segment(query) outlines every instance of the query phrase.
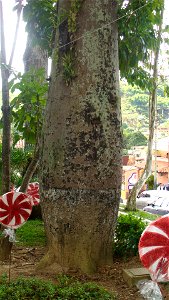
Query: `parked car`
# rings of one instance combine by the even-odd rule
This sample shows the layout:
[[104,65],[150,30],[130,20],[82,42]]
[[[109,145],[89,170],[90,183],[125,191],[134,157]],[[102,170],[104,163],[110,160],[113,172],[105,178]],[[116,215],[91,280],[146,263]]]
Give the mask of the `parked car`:
[[142,209],[145,211],[153,214],[163,215],[168,214],[169,214],[169,196],[165,198],[161,197],[160,197],[152,204],[148,205]]
[[167,197],[169,198],[169,191],[165,190],[146,190],[148,191],[144,191],[137,196],[136,202],[136,206],[138,209],[142,209],[148,205],[154,204],[156,200],[158,200],[161,196],[163,199]]

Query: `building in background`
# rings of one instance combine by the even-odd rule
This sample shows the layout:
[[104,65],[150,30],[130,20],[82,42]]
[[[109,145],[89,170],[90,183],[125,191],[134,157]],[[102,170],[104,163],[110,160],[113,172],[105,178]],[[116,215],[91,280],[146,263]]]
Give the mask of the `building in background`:
[[[144,169],[146,160],[146,147],[142,147],[138,146],[140,147],[133,147],[131,151],[129,151],[129,155],[123,157],[123,170],[122,183],[121,196],[123,199],[127,199],[130,192],[133,186],[137,181],[141,175]],[[164,137],[166,138],[159,139],[156,144],[153,145],[152,171],[152,174],[156,176],[155,177],[157,180],[157,186],[161,185],[162,186],[167,185],[169,182],[169,137]],[[144,191],[146,188],[146,184],[143,188]]]

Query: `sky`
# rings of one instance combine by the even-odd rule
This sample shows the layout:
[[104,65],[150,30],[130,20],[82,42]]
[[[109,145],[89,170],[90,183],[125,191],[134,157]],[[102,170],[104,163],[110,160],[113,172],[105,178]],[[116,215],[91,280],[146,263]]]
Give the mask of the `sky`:
[[[15,0],[1,0],[3,5],[4,12],[5,28],[6,47],[7,57],[7,62],[9,62],[9,59],[14,35],[16,22],[16,12],[13,12],[12,9],[15,5]],[[23,72],[24,68],[23,67],[23,61],[22,61],[26,43],[27,35],[25,31],[25,24],[22,20],[20,27],[18,37],[13,64],[13,68],[17,71]],[[169,0],[165,0],[165,8],[166,6],[165,13],[165,22],[169,24],[169,17],[168,19],[169,11]]]
[[[5,41],[6,45],[7,63],[9,62],[10,53],[11,53],[12,46],[15,30],[17,15],[15,14],[17,13],[12,10],[15,5],[15,0],[1,0],[3,5],[3,9],[5,26]],[[22,62],[23,55],[25,48],[26,43],[27,35],[25,31],[25,22],[21,21],[19,29],[18,36],[15,53],[13,63],[13,68],[17,70],[23,72],[23,60]]]

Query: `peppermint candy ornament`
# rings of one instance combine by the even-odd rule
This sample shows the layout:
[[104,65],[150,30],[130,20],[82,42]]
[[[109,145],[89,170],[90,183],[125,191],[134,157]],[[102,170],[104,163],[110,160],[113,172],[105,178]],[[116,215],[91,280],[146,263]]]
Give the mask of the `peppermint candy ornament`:
[[39,183],[37,182],[33,182],[35,183],[29,183],[26,193],[29,197],[32,203],[32,205],[36,206],[37,205],[38,205],[40,201],[39,188]]
[[9,228],[15,229],[19,227],[24,223],[26,222],[30,215],[32,210],[32,206],[28,197],[26,194],[19,192],[9,192],[0,197],[0,223]]
[[139,252],[140,258],[143,264],[149,271],[153,276],[156,281],[168,281],[169,279],[169,215],[166,215],[150,223],[146,229],[144,231],[141,236],[139,243]]

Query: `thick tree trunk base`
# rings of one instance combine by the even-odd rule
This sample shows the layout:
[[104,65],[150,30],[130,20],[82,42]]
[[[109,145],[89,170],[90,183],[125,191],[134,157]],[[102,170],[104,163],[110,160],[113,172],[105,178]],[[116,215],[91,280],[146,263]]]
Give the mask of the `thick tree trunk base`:
[[[56,263],[56,258],[53,252],[49,250],[48,251],[46,254],[40,261],[37,265],[36,267],[37,273],[38,271],[42,274],[47,274],[45,273],[52,274],[65,274],[69,272],[70,270],[70,268],[60,265],[62,264]],[[76,270],[75,271],[76,273]]]
[[[118,208],[118,202],[116,197],[120,198],[120,195],[116,195],[114,191],[92,190],[82,190],[70,189],[66,190],[56,189],[50,189],[46,194],[45,190],[42,194],[42,213],[45,221],[45,225],[48,243],[48,252],[39,265],[39,269],[51,268],[56,267],[55,271],[60,273],[68,270],[69,269],[75,269],[85,273],[94,273],[99,266],[111,264],[113,255],[112,248],[113,231],[116,223],[116,219]],[[116,212],[113,217],[113,211]]]

